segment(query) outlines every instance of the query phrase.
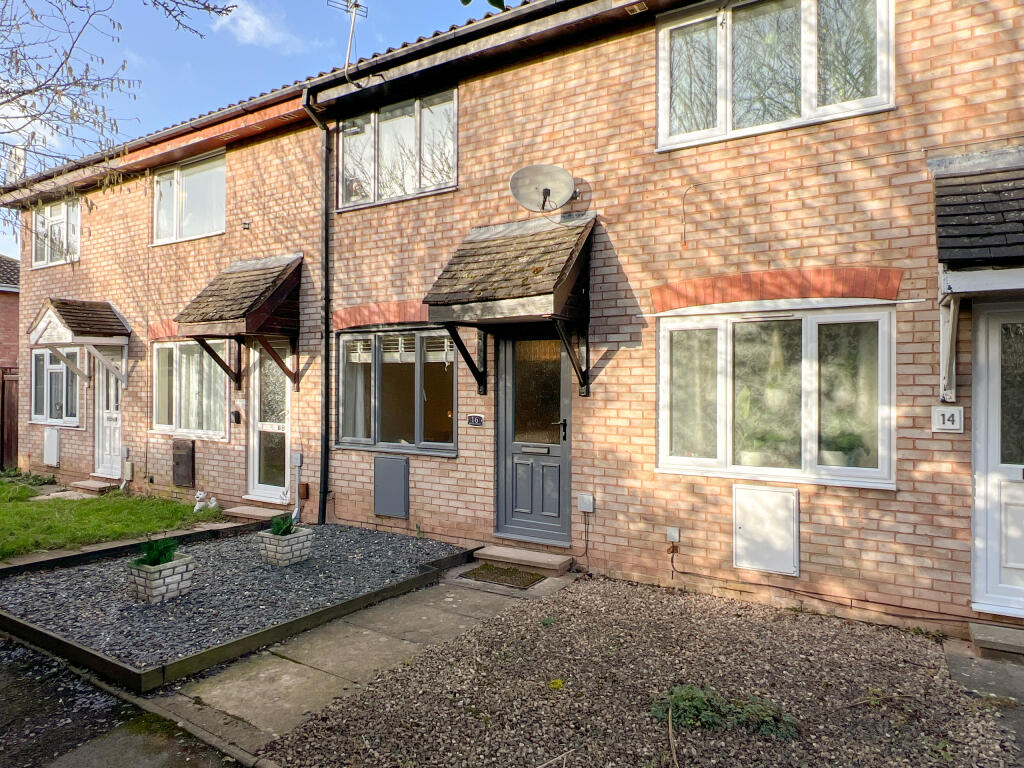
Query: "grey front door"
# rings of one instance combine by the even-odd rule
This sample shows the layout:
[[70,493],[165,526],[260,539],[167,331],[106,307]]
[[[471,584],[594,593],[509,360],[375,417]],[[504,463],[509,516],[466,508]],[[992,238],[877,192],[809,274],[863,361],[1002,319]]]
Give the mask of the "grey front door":
[[497,446],[498,450],[497,534],[505,537],[558,545],[570,545],[570,474],[571,396],[569,370],[559,340],[546,338],[501,339],[499,349]]

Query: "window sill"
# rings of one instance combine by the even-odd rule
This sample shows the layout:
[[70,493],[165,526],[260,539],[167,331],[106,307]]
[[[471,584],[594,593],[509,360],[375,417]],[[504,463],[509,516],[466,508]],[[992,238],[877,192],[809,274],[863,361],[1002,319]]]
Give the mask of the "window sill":
[[345,213],[397,203],[414,200],[440,194],[454,192],[458,190],[458,184],[431,189],[400,197],[391,198],[384,200],[353,204],[336,208],[336,213]]
[[663,153],[688,148],[726,142],[731,140],[779,132],[796,128],[818,125],[824,123],[896,110],[896,105],[890,101],[882,104],[877,103],[855,109],[829,114],[820,114],[812,117],[795,119],[718,134],[712,136],[704,135],[697,138],[659,141],[655,153]]
[[655,467],[655,473],[688,476],[704,478],[717,478],[794,485],[809,485],[885,490],[898,491],[896,482],[890,481],[805,475],[797,473],[785,474],[764,473],[753,471],[737,471],[710,469],[695,467]]
[[43,264],[39,264],[31,263],[30,270],[41,270],[54,267],[66,266],[77,263],[80,259],[80,257],[75,257],[77,258],[61,261],[50,262]]
[[218,433],[210,433],[160,430],[151,429],[146,432],[152,436],[160,436],[178,439],[190,439],[199,441],[229,443],[231,436]]
[[151,243],[149,247],[153,248],[158,247],[183,243],[219,236],[226,234],[226,230],[221,230],[219,231],[178,239],[158,241]]
[[86,427],[81,425],[75,425],[56,422],[39,421],[34,420],[27,423],[30,425],[34,425],[48,427],[54,427],[62,429],[78,431],[86,431]]
[[373,445],[369,444],[364,445],[344,443],[334,443],[333,450],[351,450],[375,453],[410,455],[443,458],[458,458],[458,449],[448,450],[438,450],[419,448],[413,446],[408,448],[396,446]]

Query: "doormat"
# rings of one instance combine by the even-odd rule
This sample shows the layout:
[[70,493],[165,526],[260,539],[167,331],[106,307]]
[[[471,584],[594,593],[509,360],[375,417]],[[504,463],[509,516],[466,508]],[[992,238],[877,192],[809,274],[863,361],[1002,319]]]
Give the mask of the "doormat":
[[514,567],[503,568],[487,563],[460,575],[460,577],[486,582],[509,586],[519,589],[527,589],[543,580],[545,576],[534,572],[524,571]]

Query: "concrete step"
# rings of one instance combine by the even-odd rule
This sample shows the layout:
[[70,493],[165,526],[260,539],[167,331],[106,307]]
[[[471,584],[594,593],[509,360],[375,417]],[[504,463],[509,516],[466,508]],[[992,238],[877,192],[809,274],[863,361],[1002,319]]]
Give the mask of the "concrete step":
[[969,629],[972,643],[976,646],[983,658],[1002,659],[1015,661],[1024,664],[1024,629],[1020,629],[976,623],[969,623]]
[[71,484],[71,488],[78,492],[92,496],[100,496],[105,494],[118,488],[118,483],[92,479],[75,482]]
[[270,520],[283,514],[290,514],[287,510],[275,509],[253,506],[237,506],[232,508],[223,510],[223,515],[229,518],[249,522]]
[[573,564],[573,558],[568,555],[551,554],[516,548],[500,546],[487,546],[474,553],[476,560],[502,567],[512,566],[540,573],[547,576],[563,576]]

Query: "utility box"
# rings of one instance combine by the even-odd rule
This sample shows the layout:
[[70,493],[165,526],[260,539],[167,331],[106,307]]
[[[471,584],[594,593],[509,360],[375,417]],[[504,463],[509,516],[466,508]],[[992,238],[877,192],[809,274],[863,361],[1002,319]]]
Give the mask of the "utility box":
[[172,481],[174,486],[186,488],[195,488],[195,440],[183,440],[175,439],[172,445]]
[[374,515],[404,519],[409,519],[409,462],[407,456],[375,456],[374,461]]

